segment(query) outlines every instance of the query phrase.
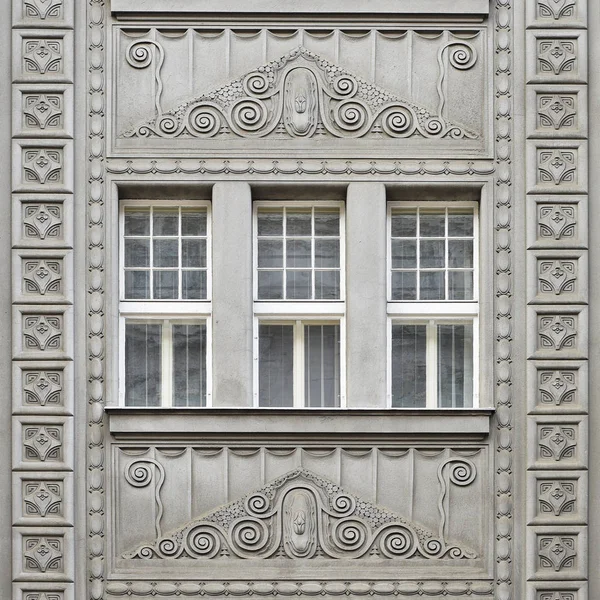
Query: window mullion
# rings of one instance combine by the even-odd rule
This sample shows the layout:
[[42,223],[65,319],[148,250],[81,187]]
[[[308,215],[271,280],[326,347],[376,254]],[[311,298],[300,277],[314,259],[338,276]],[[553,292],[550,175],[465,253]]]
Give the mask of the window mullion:
[[162,383],[161,385],[162,405],[169,408],[173,405],[172,390],[172,370],[173,366],[172,337],[172,322],[169,320],[164,320],[162,326],[162,358],[161,365],[162,375],[161,379]]
[[438,372],[438,360],[437,327],[435,321],[431,320],[426,324],[426,408],[436,408],[438,404],[437,392]]
[[304,351],[304,329],[302,321],[296,320],[294,324],[294,335],[293,366],[294,371],[293,380],[293,395],[295,408],[302,408],[305,404],[304,380],[305,376]]

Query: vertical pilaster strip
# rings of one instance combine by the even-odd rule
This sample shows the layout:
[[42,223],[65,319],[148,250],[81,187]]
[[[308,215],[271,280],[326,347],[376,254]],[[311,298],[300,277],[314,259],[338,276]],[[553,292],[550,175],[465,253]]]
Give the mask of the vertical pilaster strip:
[[527,210],[528,344],[529,348],[528,375],[527,572],[528,600],[585,600],[587,596],[587,528],[588,324],[587,140],[588,132],[587,95],[587,0],[527,0]]
[[73,42],[74,0],[13,0],[12,95],[13,130],[12,149],[12,284],[13,322],[12,343],[13,511],[13,598],[30,600],[44,597],[73,600],[74,540],[73,449],[74,445],[73,348],[73,123],[74,119],[73,88],[74,51]]

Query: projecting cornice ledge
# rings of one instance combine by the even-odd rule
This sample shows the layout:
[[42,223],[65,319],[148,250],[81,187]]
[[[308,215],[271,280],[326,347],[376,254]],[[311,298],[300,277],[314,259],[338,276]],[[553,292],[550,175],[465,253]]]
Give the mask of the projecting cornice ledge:
[[226,441],[247,441],[255,444],[261,440],[270,442],[297,443],[303,440],[312,441],[332,440],[365,443],[387,441],[406,441],[456,439],[482,440],[489,434],[491,418],[495,410],[491,408],[465,409],[303,409],[173,408],[150,408],[106,407],[112,436],[129,438],[148,437],[154,438],[178,436]]

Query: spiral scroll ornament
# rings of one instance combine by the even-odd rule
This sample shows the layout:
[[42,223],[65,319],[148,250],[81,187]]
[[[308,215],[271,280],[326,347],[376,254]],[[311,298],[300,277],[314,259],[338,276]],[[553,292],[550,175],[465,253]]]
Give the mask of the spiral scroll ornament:
[[351,514],[355,511],[356,505],[356,500],[351,496],[347,494],[339,494],[331,500],[331,508],[337,517],[341,517],[346,516]]
[[341,97],[347,98],[352,97],[357,93],[358,89],[358,82],[354,78],[347,75],[343,75],[338,77],[333,81],[332,88],[334,93]]
[[398,105],[388,109],[382,114],[381,123],[384,132],[391,137],[408,137],[413,134],[416,126],[415,120],[411,111],[407,108]]
[[222,124],[222,113],[216,108],[209,105],[200,105],[195,107],[188,113],[187,120],[187,124],[188,130],[198,137],[212,137],[218,133]]
[[243,518],[233,524],[230,531],[231,545],[232,548],[238,548],[242,551],[255,555],[265,549],[270,540],[269,530],[264,522],[257,519]]
[[[156,117],[162,115],[161,98],[163,86],[160,72],[164,61],[164,50],[158,42],[146,38],[130,43],[126,50],[125,56],[128,64],[134,68],[139,69],[144,69],[154,63],[154,77],[156,82],[155,99]],[[155,51],[158,56],[156,60],[154,60]]]
[[455,69],[463,71],[471,69],[476,63],[478,58],[476,49],[469,43],[462,41],[453,41],[441,47],[438,53],[439,77],[437,87],[438,95],[439,99],[438,112],[440,116],[444,115],[444,110],[446,102],[445,91],[445,80],[447,73],[445,58],[447,55],[449,64]]
[[331,536],[331,540],[335,547],[345,553],[363,552],[369,541],[369,531],[365,523],[359,519],[350,517],[335,522],[332,528]]
[[385,530],[381,535],[379,539],[379,549],[382,555],[388,558],[407,558],[413,555],[417,548],[417,542],[413,533],[408,528],[397,525],[393,525]]
[[334,120],[338,127],[346,133],[357,135],[361,135],[369,128],[371,120],[367,107],[359,101],[353,99],[340,102],[334,109]]
[[[155,481],[155,487],[154,491],[156,507],[155,528],[157,537],[161,537],[161,528],[160,523],[163,512],[163,505],[160,496],[161,489],[165,479],[164,467],[158,462],[152,459],[143,458],[134,461],[130,463],[125,471],[125,478],[128,483],[134,487],[140,488],[148,486],[153,480]],[[152,467],[155,467],[159,474],[157,482],[154,478]]]
[[257,71],[251,73],[244,77],[242,85],[245,93],[249,96],[261,96],[267,94],[270,90],[271,85],[268,78],[264,73]]
[[268,498],[265,494],[260,493],[256,493],[251,495],[247,498],[245,502],[246,508],[249,514],[253,514],[263,516],[264,514],[269,512],[270,506],[270,502]]
[[221,549],[221,539],[218,530],[206,525],[200,525],[189,529],[185,542],[186,549],[190,556],[201,558],[212,558],[218,554]]
[[268,112],[264,103],[259,100],[250,98],[244,98],[233,105],[231,109],[231,117],[232,125],[235,124],[240,129],[242,133],[255,133],[260,131],[266,123],[268,118]]

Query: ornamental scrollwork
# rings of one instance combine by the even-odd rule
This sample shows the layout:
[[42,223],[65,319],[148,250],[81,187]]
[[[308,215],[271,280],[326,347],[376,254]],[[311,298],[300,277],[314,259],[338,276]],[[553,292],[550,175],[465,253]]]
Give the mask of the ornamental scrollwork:
[[23,211],[23,225],[25,237],[43,240],[47,238],[60,238],[63,222],[61,205],[39,204],[25,204]]
[[39,19],[43,21],[50,18],[56,18],[60,16],[63,4],[63,0],[24,0],[23,8],[24,10],[24,14],[27,18],[34,19]]
[[25,182],[40,184],[61,182],[63,163],[62,151],[56,149],[42,149],[28,149],[24,151],[23,158],[23,178]]
[[61,483],[57,481],[28,481],[24,483],[23,497],[24,505],[24,513],[30,517],[51,517],[56,515],[60,515],[62,504],[62,490]]
[[23,332],[24,348],[27,350],[36,350],[40,351],[55,350],[60,349],[62,342],[62,318],[57,315],[27,315],[23,321]]
[[538,12],[540,17],[552,19],[557,21],[563,18],[573,17],[575,14],[576,4],[576,0],[537,0]]
[[552,481],[541,481],[539,484],[539,495],[538,499],[539,505],[539,513],[544,515],[550,513],[557,517],[567,513],[572,514],[575,510],[577,498],[576,493],[576,482],[563,480],[554,480]]
[[543,349],[547,349],[559,351],[571,349],[575,348],[577,337],[577,322],[575,316],[565,315],[549,315],[539,317],[539,346]]
[[569,73],[573,72],[576,66],[577,55],[576,44],[574,40],[560,39],[553,40],[540,40],[538,46],[538,68],[540,73],[544,74],[549,73],[557,76],[563,73]]
[[62,260],[52,260],[36,259],[34,260],[25,260],[23,263],[23,271],[24,291],[28,294],[36,294],[43,295],[60,293],[62,281]]
[[24,71],[29,74],[34,74],[43,75],[59,73],[62,69],[63,54],[62,47],[62,41],[57,39],[36,39],[25,41],[23,58],[24,62]]
[[576,96],[564,94],[540,94],[538,97],[538,108],[537,108],[539,123],[542,128],[552,128],[557,131],[563,128],[574,127],[576,121],[577,113]]
[[540,293],[559,295],[565,293],[575,293],[577,277],[577,262],[574,260],[541,260],[538,264],[539,273],[538,276]]
[[28,461],[55,462],[61,460],[63,440],[63,432],[61,427],[45,426],[30,426],[23,429],[24,458]]
[[539,234],[540,238],[552,238],[557,241],[566,238],[571,238],[575,237],[577,221],[576,208],[572,205],[540,205],[538,214]]
[[34,129],[56,129],[61,126],[63,110],[62,102],[63,98],[60,94],[28,94],[24,95],[23,108],[24,122],[27,128]]
[[544,536],[539,537],[539,545],[538,554],[541,567],[552,569],[557,572],[563,569],[574,567],[577,555],[576,546],[576,538],[573,536],[554,536],[550,537]]
[[25,568],[27,571],[40,573],[53,572],[63,572],[63,539],[59,537],[28,537],[24,539],[24,553],[23,553]]
[[551,184],[558,186],[567,183],[572,183],[576,181],[577,161],[577,153],[573,150],[540,150],[538,157],[538,174],[539,182],[543,184]]
[[[423,138],[474,139],[477,135],[458,125],[447,122],[442,116],[403,99],[355,75],[300,46],[279,59],[262,66],[225,86],[187,102],[172,110],[162,112],[157,90],[155,118],[124,133],[123,137],[196,138],[212,138],[222,136],[246,138],[258,138],[272,135],[279,138],[303,138],[325,136],[340,138],[384,137],[403,138],[418,136]],[[451,65],[461,69],[470,68],[476,59],[475,49],[465,43],[453,43],[444,47],[442,52],[449,53]],[[140,40],[127,47],[128,62],[133,66],[146,67],[151,61],[148,40]],[[135,64],[129,59],[135,49],[140,58]],[[159,69],[161,59],[159,54],[156,74]]]
[[575,457],[577,446],[577,433],[574,427],[556,425],[549,425],[547,426],[540,426],[538,434],[538,442],[540,457],[546,460],[553,460],[558,462],[564,459],[571,459]]
[[[155,529],[157,537],[162,536],[161,527],[161,522],[163,511],[163,506],[161,498],[161,490],[165,477],[164,467],[157,461],[153,459],[143,458],[134,461],[129,464],[125,472],[125,479],[131,486],[140,488],[148,486],[152,482],[154,482],[154,492],[156,507]],[[154,469],[158,472],[157,478],[154,473]]]
[[567,370],[558,370],[554,371],[539,371],[539,386],[538,386],[540,402],[543,404],[553,404],[557,406],[567,403],[572,404],[576,399],[577,389],[576,372]]

